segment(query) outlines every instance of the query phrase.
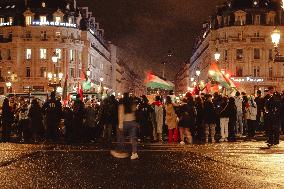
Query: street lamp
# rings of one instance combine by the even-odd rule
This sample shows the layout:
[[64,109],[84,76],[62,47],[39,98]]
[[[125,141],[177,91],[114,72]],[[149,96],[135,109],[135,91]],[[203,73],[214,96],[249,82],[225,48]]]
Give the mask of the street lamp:
[[277,49],[277,48],[279,44],[281,35],[280,34],[280,30],[279,29],[275,27],[271,35],[272,43],[273,43],[275,48]]
[[10,92],[12,84],[11,82],[6,82],[7,90],[8,94]]
[[220,58],[221,54],[219,52],[217,48],[216,51],[214,55],[215,60],[218,62]]
[[56,52],[53,52],[52,58],[52,62],[55,63],[57,63],[58,60],[58,56]]
[[86,72],[88,79],[90,77],[91,73],[90,69],[88,67],[88,70]]
[[200,68],[197,68],[196,73],[197,76],[199,77],[201,73],[202,72],[198,69]]

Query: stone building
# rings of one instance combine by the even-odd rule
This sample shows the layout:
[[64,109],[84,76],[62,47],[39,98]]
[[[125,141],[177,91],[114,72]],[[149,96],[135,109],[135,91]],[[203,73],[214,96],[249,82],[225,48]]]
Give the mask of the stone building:
[[[208,81],[208,72],[211,64],[216,61],[214,58],[214,53],[219,52],[221,56],[217,64],[222,71],[231,75],[231,79],[233,80],[240,91],[245,91],[249,93],[253,93],[259,89],[263,90],[269,86],[273,86],[280,90],[284,90],[284,63],[278,59],[273,60],[275,56],[274,47],[271,38],[271,33],[277,25],[283,35],[284,31],[284,16],[280,1],[266,0],[233,0],[227,2],[222,5],[218,6],[216,14],[210,17],[209,21],[205,23],[199,37],[196,41],[193,54],[190,60],[190,77],[194,77],[197,69],[201,70],[200,80]],[[280,54],[284,54],[284,42],[281,38],[279,47]]]
[[68,84],[68,92],[76,92],[78,85],[88,79],[90,80],[95,92],[100,84],[100,78],[103,78],[103,85],[115,93],[114,89],[116,78],[113,78],[117,63],[116,52],[116,47],[108,42],[104,40],[104,30],[100,28],[92,14],[87,7],[78,7],[76,0],[0,0],[0,95],[9,92],[17,93],[28,92],[47,92],[53,90],[52,84],[59,84],[61,76],[61,87],[67,78]]
[[188,63],[184,63],[179,70],[175,77],[175,93],[178,94],[183,94],[188,91],[188,90],[191,86],[191,82],[189,78],[189,65]]

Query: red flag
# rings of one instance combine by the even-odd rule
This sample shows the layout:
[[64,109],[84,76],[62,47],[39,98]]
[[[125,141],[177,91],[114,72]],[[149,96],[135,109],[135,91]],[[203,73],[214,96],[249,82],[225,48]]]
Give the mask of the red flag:
[[79,95],[81,100],[83,101],[83,91],[82,86],[78,81],[78,85],[77,92]]

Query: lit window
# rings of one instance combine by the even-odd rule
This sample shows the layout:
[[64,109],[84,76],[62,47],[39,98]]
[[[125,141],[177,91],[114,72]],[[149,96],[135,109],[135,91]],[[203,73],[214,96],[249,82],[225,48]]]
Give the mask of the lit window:
[[71,24],[73,23],[73,21],[71,17],[68,18],[68,23]]
[[44,23],[48,20],[46,20],[46,16],[40,16],[40,22]]
[[40,49],[40,59],[47,59],[47,50],[45,49]]
[[46,73],[47,69],[46,67],[41,67],[40,70],[40,77],[46,77]]
[[55,35],[56,37],[60,37],[61,36],[61,32],[56,32]]
[[243,49],[236,49],[236,59],[238,60],[242,60],[243,58]]
[[31,59],[32,51],[31,49],[26,49],[26,58],[27,60]]
[[5,21],[3,17],[1,17],[0,20],[0,24],[3,24]]
[[46,3],[44,2],[42,2],[42,7],[45,8],[46,7]]
[[30,16],[26,16],[25,19],[26,25],[31,25],[32,21],[32,17]]
[[41,31],[41,38],[43,39],[47,39],[47,32],[45,31]]
[[62,58],[62,50],[60,49],[55,49],[56,54],[59,60],[60,59]]
[[73,50],[69,50],[70,54],[70,60],[73,61],[74,59],[74,55]]
[[56,22],[60,23],[61,21],[61,17],[55,17],[55,22]]
[[9,20],[8,18],[10,25],[12,25],[13,21],[13,17],[9,17]]

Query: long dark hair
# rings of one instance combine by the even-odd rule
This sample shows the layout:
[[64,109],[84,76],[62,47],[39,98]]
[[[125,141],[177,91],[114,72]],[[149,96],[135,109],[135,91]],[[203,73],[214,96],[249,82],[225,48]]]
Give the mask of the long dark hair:
[[172,104],[172,101],[170,96],[167,96],[166,99],[166,104]]
[[133,101],[131,97],[130,99],[129,93],[124,93],[122,101],[122,103],[124,106],[124,112],[127,113],[132,113],[132,109]]

